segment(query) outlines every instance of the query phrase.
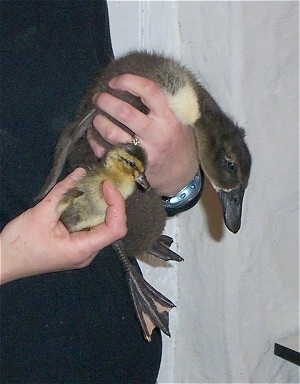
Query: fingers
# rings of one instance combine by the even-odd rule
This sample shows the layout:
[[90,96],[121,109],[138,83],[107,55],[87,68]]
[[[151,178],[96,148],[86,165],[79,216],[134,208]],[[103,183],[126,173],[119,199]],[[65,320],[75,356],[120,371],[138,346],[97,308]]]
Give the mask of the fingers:
[[164,117],[168,106],[168,102],[165,94],[158,84],[146,78],[130,74],[125,74],[113,79],[109,82],[109,86],[114,89],[117,89],[129,92],[140,97],[142,101],[156,116],[160,117]]
[[[138,138],[147,141],[151,136],[153,132],[149,129],[152,123],[152,119],[158,119],[170,117],[171,112],[169,106],[168,100],[165,93],[157,84],[150,80],[139,76],[129,74],[125,74],[111,80],[109,84],[112,88],[126,91],[139,96],[144,104],[149,108],[150,112],[146,115],[127,103],[107,93],[103,93],[99,94],[94,97],[94,102],[97,107],[104,111],[115,119],[131,129],[136,134]],[[132,138],[130,135],[119,128],[112,122],[104,116],[97,115],[94,120],[94,126],[105,139],[112,144],[120,142],[130,142]]]
[[[126,143],[131,142],[132,136],[124,130],[118,127],[109,119],[103,115],[99,114],[95,117],[94,122],[95,127],[104,139],[108,142],[113,145],[120,143]],[[115,98],[111,95],[112,102],[119,102],[120,100]],[[115,118],[120,122],[119,116],[115,112]],[[107,108],[106,106],[106,110],[111,110],[109,103]],[[93,147],[92,148],[97,157],[102,157],[98,156]],[[100,108],[103,108],[102,103]],[[89,140],[89,141],[91,145],[91,141]],[[110,94],[109,97],[110,99]],[[102,102],[103,98],[101,101]]]
[[125,202],[119,190],[111,183],[106,180],[103,184],[103,192],[105,200],[108,205],[105,222],[97,226],[91,231],[84,231],[71,234],[72,240],[77,241],[78,251],[90,255],[109,245],[115,241],[125,236],[127,232],[125,208]]
[[52,198],[58,199],[71,188],[75,185],[75,183],[82,179],[86,172],[84,168],[78,167],[80,168],[77,168],[67,176],[61,181],[54,186],[54,187],[48,195]]
[[63,195],[64,194],[75,185],[75,183],[81,179],[85,174],[85,170],[82,168],[77,168],[64,179],[54,186],[50,192],[46,196],[37,206],[43,206],[43,209],[48,210],[49,218],[51,217],[53,220],[57,220],[59,216],[57,209],[53,210],[53,207],[56,207]]
[[[95,102],[98,107],[112,117],[129,128],[131,130],[139,137],[145,136],[145,135],[150,124],[149,117],[124,101],[117,98],[107,93],[102,93],[95,97]],[[129,142],[132,140],[132,136],[120,128],[103,116],[97,115],[94,120],[94,126],[105,140],[106,140],[112,144],[116,144],[118,142]]]
[[[98,143],[98,141],[94,138],[90,128],[87,132],[87,139],[94,153],[97,158],[102,158],[106,152],[106,149]],[[103,134],[99,132],[104,139],[106,137],[102,135]],[[100,127],[102,127],[101,124]],[[106,141],[108,141],[107,138]],[[101,116],[100,114],[99,116]],[[113,144],[112,142],[111,144]]]
[[126,222],[127,220],[125,210],[125,201],[119,190],[117,189],[115,185],[108,181],[103,182],[103,192],[105,200],[108,206],[106,214],[105,222],[112,232],[117,236],[123,237],[127,232]]

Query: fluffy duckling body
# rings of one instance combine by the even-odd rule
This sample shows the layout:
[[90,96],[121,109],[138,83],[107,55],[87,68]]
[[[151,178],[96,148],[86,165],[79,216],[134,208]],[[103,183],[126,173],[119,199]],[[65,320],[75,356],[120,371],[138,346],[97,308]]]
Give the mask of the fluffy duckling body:
[[107,207],[102,191],[102,183],[106,180],[113,182],[120,191],[125,200],[135,191],[138,182],[144,189],[149,189],[150,186],[145,177],[146,161],[146,156],[144,152],[140,147],[133,144],[123,144],[115,147],[108,152],[100,164],[94,164],[89,167],[85,176],[70,190],[66,193],[60,202],[58,208],[61,215],[60,218],[70,232],[79,231],[85,229],[90,229],[104,221]]

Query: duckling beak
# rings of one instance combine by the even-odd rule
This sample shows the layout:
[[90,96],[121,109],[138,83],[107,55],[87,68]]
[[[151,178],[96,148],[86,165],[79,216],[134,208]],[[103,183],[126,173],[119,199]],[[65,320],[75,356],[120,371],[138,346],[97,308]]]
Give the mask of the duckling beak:
[[236,188],[231,190],[232,191],[227,192],[223,190],[219,190],[218,194],[222,205],[224,215],[224,219],[226,226],[231,232],[236,233],[239,231],[241,225],[242,207],[243,198],[245,189],[241,187]]
[[134,179],[136,180],[136,181],[143,189],[147,191],[151,189],[151,187],[144,173],[142,173]]

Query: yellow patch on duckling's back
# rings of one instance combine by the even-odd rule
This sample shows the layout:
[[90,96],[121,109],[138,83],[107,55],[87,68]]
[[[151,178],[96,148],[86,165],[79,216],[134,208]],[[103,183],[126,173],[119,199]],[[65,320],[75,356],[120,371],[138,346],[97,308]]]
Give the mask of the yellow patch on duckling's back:
[[201,116],[201,114],[197,95],[194,89],[190,83],[188,83],[183,87],[178,90],[174,95],[168,93],[167,96],[170,106],[175,115],[176,115],[183,125],[193,125]]

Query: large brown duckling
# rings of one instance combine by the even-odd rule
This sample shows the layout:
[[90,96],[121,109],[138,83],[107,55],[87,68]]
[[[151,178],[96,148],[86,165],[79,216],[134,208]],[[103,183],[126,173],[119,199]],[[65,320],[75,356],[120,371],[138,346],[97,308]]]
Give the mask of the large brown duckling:
[[[148,78],[159,84],[167,95],[171,109],[182,123],[194,130],[198,150],[199,164],[217,192],[223,207],[225,225],[229,230],[235,233],[240,229],[243,198],[250,174],[251,158],[244,140],[244,132],[229,117],[225,115],[211,96],[198,82],[196,78],[189,70],[173,59],[153,53],[141,52],[133,52],[113,61],[97,75],[81,101],[75,120],[66,127],[60,136],[55,152],[53,166],[39,197],[42,197],[54,186],[67,160],[71,169],[77,166],[89,167],[98,161],[91,149],[84,134],[91,127],[94,138],[109,149],[111,145],[105,141],[91,125],[96,114],[104,112],[95,109],[92,103],[93,94],[100,92],[108,92],[131,104],[144,113],[148,113],[148,109],[138,97],[126,92],[111,89],[108,84],[111,79],[121,74],[130,73]],[[122,259],[129,256],[136,257],[142,253],[157,248],[153,253],[168,260],[170,254],[165,255],[162,251],[168,248],[171,240],[160,238],[166,219],[161,200],[153,191],[142,193],[137,189],[126,201],[127,207],[128,223],[131,228],[127,236],[114,245]],[[154,326],[160,327],[165,333],[169,334],[167,313],[173,305],[170,301],[165,307],[153,302],[152,297],[155,293],[148,291],[147,312],[138,310],[144,307],[143,301],[144,295],[137,295],[140,276],[134,276],[130,281],[130,288],[145,337],[149,340]],[[142,216],[144,221],[153,220],[146,227],[140,226]],[[132,134],[127,127],[115,121],[122,128]],[[150,237],[149,228],[156,228]],[[143,214],[146,206],[149,213]],[[136,198],[135,204],[130,203]],[[159,212],[154,214],[156,208]]]
[[[43,196],[54,186],[68,158],[71,168],[79,165],[86,166],[97,161],[84,135],[88,128],[92,127],[92,122],[96,113],[104,113],[95,109],[92,102],[93,94],[100,92],[108,92],[129,103],[146,114],[148,110],[139,98],[127,92],[111,89],[108,84],[111,79],[121,74],[130,73],[148,78],[159,84],[166,94],[172,110],[182,123],[191,127],[194,131],[198,147],[199,164],[217,192],[223,208],[225,224],[229,230],[235,233],[240,229],[244,191],[247,186],[250,173],[251,161],[250,153],[244,140],[244,131],[235,124],[221,109],[192,73],[177,61],[159,54],[134,51],[112,62],[98,73],[82,99],[75,120],[66,127],[62,133],[57,145],[52,169],[39,196]],[[94,128],[93,135],[101,144],[109,148],[110,144],[104,141]],[[127,127],[116,121],[114,122],[130,133]]]

